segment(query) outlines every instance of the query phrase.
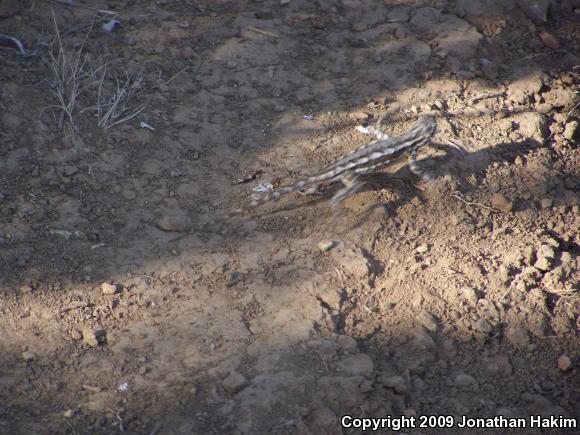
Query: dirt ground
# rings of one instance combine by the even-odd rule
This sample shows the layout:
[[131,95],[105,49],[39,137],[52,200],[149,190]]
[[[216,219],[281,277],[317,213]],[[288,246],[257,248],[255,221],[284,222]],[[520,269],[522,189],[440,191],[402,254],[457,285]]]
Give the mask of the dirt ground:
[[[23,41],[23,52],[10,40],[0,38],[0,434],[341,434],[362,432],[341,427],[341,417],[427,416],[505,417],[560,416],[580,422],[580,156],[579,147],[580,1],[213,0],[98,1],[0,0],[0,32]],[[342,216],[335,220],[328,200],[337,188],[329,186],[318,197],[296,194],[222,222],[221,218],[264,192],[308,174],[371,140],[355,128],[380,121],[388,134],[400,133],[425,112],[437,116],[439,142],[454,141],[469,150],[464,157],[425,147],[419,162],[434,178],[424,183],[401,161],[368,180],[363,190],[345,201]],[[398,433],[509,433],[506,429],[463,429],[410,427]],[[513,433],[580,433],[578,428],[520,429]]]

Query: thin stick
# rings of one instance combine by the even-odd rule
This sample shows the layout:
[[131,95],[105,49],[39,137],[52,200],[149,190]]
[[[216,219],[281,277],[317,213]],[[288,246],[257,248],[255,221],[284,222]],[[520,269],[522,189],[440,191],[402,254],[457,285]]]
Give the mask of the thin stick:
[[275,38],[279,38],[279,35],[275,33],[257,28],[252,26],[247,26],[246,29],[253,32],[267,36]]
[[566,117],[569,117],[572,112],[580,105],[580,102],[579,102],[567,113]]
[[450,195],[458,199],[466,205],[477,206],[487,209],[494,212],[500,212],[500,211],[492,207],[482,204],[474,202],[470,202],[463,199],[460,195],[453,193]]
[[499,97],[504,95],[504,92],[487,92],[478,95],[472,98],[468,101],[469,106],[470,105],[480,100],[485,99]]
[[153,86],[152,89],[154,89],[160,86],[171,83],[171,82],[188,69],[189,69],[189,67],[185,67],[169,79],[166,81]]

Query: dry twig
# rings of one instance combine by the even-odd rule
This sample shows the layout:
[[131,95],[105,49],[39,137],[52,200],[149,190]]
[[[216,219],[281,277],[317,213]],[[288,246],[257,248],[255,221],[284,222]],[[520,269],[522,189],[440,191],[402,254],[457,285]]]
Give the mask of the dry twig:
[[460,195],[453,193],[450,195],[458,199],[462,202],[467,205],[476,206],[492,211],[497,213],[500,212],[500,211],[492,207],[479,203],[467,201],[460,196]]

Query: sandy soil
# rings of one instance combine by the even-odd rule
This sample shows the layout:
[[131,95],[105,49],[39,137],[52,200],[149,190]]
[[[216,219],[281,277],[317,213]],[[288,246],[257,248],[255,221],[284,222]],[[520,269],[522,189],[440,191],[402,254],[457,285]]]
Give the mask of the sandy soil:
[[[579,1],[465,0],[449,1],[341,0],[319,1],[150,0],[75,2],[76,8],[48,1],[0,0],[0,33],[18,38],[25,44],[25,57],[8,41],[0,47],[0,434],[332,434],[361,433],[339,425],[344,414],[360,417],[412,416],[495,417],[563,416],[580,422],[580,197],[579,107],[580,48]],[[333,223],[329,188],[320,196],[291,195],[248,214],[217,222],[231,211],[248,204],[258,191],[296,180],[370,140],[355,127],[381,121],[387,133],[400,133],[425,112],[437,116],[437,140],[458,142],[469,150],[465,158],[426,148],[419,157],[435,180],[428,184],[410,173],[405,160],[370,178],[363,190],[345,201],[342,217]],[[470,429],[410,428],[398,433],[480,433]],[[516,433],[574,433],[572,429],[528,429]],[[112,15],[97,10],[113,11],[119,23],[107,33]],[[63,93],[68,114],[57,99]],[[509,433],[488,428],[481,433]]]

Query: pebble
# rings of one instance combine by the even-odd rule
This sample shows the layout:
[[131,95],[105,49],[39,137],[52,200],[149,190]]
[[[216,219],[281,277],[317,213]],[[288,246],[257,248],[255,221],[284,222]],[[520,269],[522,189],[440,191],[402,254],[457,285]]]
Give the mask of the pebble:
[[187,213],[181,210],[175,210],[171,212],[164,214],[158,218],[155,222],[156,226],[160,229],[164,231],[173,232],[185,232],[189,230],[191,226],[191,218],[187,214]]
[[539,35],[539,37],[543,44],[549,48],[556,50],[560,48],[560,44],[558,39],[552,34],[546,31],[542,31]]
[[318,242],[318,248],[323,252],[327,252],[331,250],[335,245],[335,242],[333,241],[325,240]]
[[92,347],[96,347],[99,345],[104,343],[106,335],[104,331],[100,330],[96,330],[88,328],[82,330],[83,343],[84,343]]
[[73,328],[70,333],[71,337],[75,340],[81,340],[83,337],[82,333],[77,329],[75,328]]
[[29,293],[33,291],[33,288],[31,286],[27,285],[21,285],[19,289],[21,293]]
[[380,378],[380,382],[384,387],[392,389],[398,394],[407,394],[409,390],[407,383],[402,376],[392,376],[388,377]]
[[132,200],[135,199],[136,195],[133,191],[128,189],[124,189],[121,193],[121,194],[124,198],[128,200]]
[[68,409],[63,412],[63,416],[66,418],[70,418],[74,416],[74,410],[72,409]]
[[336,342],[339,346],[341,350],[342,351],[351,353],[358,352],[358,345],[355,339],[347,335],[339,335],[336,340]]
[[420,324],[428,330],[432,332],[435,332],[438,328],[438,322],[436,317],[431,314],[427,312],[422,312],[418,317],[417,319]]
[[103,295],[114,295],[117,291],[118,288],[116,284],[112,284],[105,282],[104,281],[101,285],[101,288]]
[[504,213],[508,213],[512,211],[514,206],[514,202],[510,199],[500,193],[496,193],[492,195],[491,200],[492,206],[497,209]]
[[460,70],[462,71],[458,71],[456,74],[457,79],[464,80],[470,80],[475,78],[475,74],[473,72],[464,70]]
[[542,209],[546,209],[552,207],[553,205],[553,200],[550,198],[545,198],[543,199],[542,199],[540,204]]
[[424,330],[419,330],[415,335],[413,339],[412,344],[416,349],[427,351],[435,349],[435,343],[432,337]]
[[354,376],[364,376],[366,377],[371,376],[374,370],[374,364],[372,358],[366,354],[361,353],[349,356],[341,360],[337,364],[337,366],[341,371]]
[[337,422],[337,417],[335,413],[329,408],[321,405],[316,405],[309,413],[305,420],[309,428],[315,433],[331,433],[328,429],[335,426]]
[[473,288],[469,287],[465,287],[461,289],[461,291],[463,295],[467,300],[469,302],[474,305],[476,304],[479,299],[479,296],[477,290]]
[[513,117],[519,127],[519,133],[525,138],[529,138],[534,140],[541,144],[545,143],[547,139],[549,130],[546,116],[539,113],[525,112]]
[[489,79],[494,79],[497,77],[498,73],[498,66],[489,60],[484,58],[481,58],[479,62],[480,64],[480,69],[484,77],[488,78]]
[[222,386],[227,392],[234,393],[238,391],[246,384],[247,380],[242,374],[236,371],[232,371],[222,382]]
[[414,250],[418,253],[425,253],[429,251],[429,249],[428,245],[422,245],[418,247]]
[[568,140],[572,141],[576,135],[579,129],[579,123],[576,119],[572,121],[567,123],[564,128],[563,137]]
[[478,384],[476,380],[476,379],[469,375],[464,373],[463,373],[456,375],[454,382],[455,386],[459,388],[466,389],[478,389]]
[[473,322],[472,323],[472,329],[477,332],[488,335],[493,331],[493,326],[488,320],[483,318],[480,318]]
[[65,165],[67,166],[64,166],[62,171],[65,176],[69,177],[73,175],[78,172],[79,169],[75,166]]
[[558,358],[558,367],[561,371],[565,372],[571,369],[572,368],[572,364],[571,360],[568,356],[564,355],[563,355]]
[[536,262],[534,263],[534,267],[540,270],[544,271],[548,271],[551,267],[554,260],[556,256],[556,253],[553,246],[545,244],[547,245],[543,245],[538,249]]
[[30,351],[26,351],[22,353],[22,358],[23,356],[24,361],[29,362],[35,359],[36,355],[34,352]]
[[547,22],[547,13],[549,5],[549,0],[517,0],[517,4],[524,13],[530,19],[536,24],[541,24]]
[[354,120],[357,120],[362,121],[367,120],[372,117],[371,116],[371,115],[365,112],[361,111],[357,111],[357,112],[350,113],[349,117]]
[[[530,332],[540,339],[553,335],[550,325],[550,321],[548,317],[542,313],[535,313],[528,318],[528,324]],[[543,290],[536,289],[540,292]]]

